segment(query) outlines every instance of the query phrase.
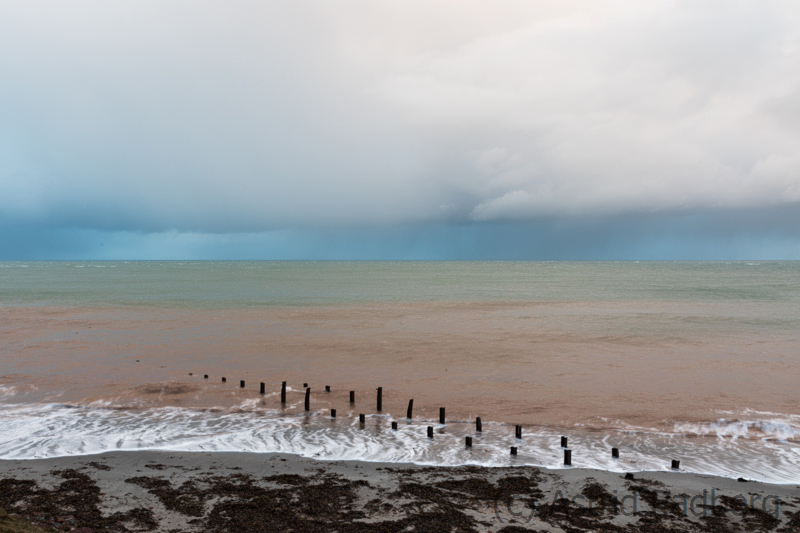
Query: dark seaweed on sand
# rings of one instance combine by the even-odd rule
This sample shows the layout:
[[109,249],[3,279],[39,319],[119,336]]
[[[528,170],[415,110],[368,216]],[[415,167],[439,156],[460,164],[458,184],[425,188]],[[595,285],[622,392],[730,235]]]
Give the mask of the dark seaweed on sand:
[[75,527],[83,527],[98,531],[111,530],[121,532],[154,530],[158,525],[149,509],[136,508],[123,513],[115,513],[109,516],[104,516],[100,509],[101,501],[101,493],[95,482],[87,475],[72,469],[52,471],[51,475],[64,480],[52,490],[41,488],[33,481],[10,479],[0,479],[0,507],[10,513],[14,512],[29,521],[52,525],[61,523],[68,516]]
[[[480,532],[519,533],[523,531],[606,532],[702,533],[766,531],[800,533],[800,511],[794,512],[796,505],[781,502],[787,520],[781,522],[767,512],[746,505],[741,499],[721,497],[717,506],[701,506],[704,516],[689,518],[662,483],[640,479],[627,484],[626,498],[635,493],[639,507],[636,517],[624,516],[626,503],[593,478],[586,478],[578,493],[565,498],[552,492],[561,484],[557,475],[544,475],[536,468],[497,470],[466,468],[385,469],[387,486],[376,486],[362,479],[352,479],[317,468],[311,475],[287,474],[258,477],[230,469],[226,476],[211,467],[176,484],[166,477],[139,475],[124,480],[151,493],[171,516],[181,515],[189,531],[220,533],[259,532],[347,533]],[[140,507],[104,516],[101,491],[89,475],[75,470],[51,471],[58,484],[49,490],[30,480],[0,479],[0,506],[39,525],[89,533],[166,531],[149,508]],[[546,477],[555,483],[545,494],[540,487]],[[72,520],[67,528],[64,518]]]

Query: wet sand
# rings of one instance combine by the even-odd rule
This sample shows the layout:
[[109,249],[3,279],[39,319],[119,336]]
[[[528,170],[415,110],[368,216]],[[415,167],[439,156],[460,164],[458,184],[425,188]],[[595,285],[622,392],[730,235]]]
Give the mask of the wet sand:
[[691,532],[771,531],[800,532],[800,486],[767,484],[676,472],[637,473],[631,480],[619,474],[577,468],[557,471],[528,467],[491,468],[475,467],[421,467],[408,464],[341,461],[328,462],[280,454],[200,453],[145,451],[22,461],[0,460],[0,506],[10,513],[48,528],[58,525],[59,530],[89,532],[182,531],[256,532],[260,531],[345,532],[457,531],[462,532],[674,531]]

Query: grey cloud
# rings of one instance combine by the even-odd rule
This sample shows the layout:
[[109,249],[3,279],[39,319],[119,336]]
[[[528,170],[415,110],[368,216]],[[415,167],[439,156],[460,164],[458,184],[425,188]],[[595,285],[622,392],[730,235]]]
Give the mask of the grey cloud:
[[571,1],[547,3],[507,0],[492,2],[299,2],[4,2],[0,11],[0,223],[107,231],[257,232],[278,229],[541,220],[545,218],[685,213],[795,205],[800,201],[800,124],[797,113],[800,7],[796,2]]

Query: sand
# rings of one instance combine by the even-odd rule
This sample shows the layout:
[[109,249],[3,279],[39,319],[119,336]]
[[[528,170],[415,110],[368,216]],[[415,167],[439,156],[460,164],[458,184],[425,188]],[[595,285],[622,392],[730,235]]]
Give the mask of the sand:
[[768,484],[677,472],[636,473],[631,480],[620,474],[576,468],[555,470],[529,467],[490,468],[478,467],[424,467],[411,464],[319,461],[288,454],[202,453],[147,451],[20,461],[0,460],[0,507],[43,528],[77,532],[184,531],[255,532],[259,531],[346,532],[459,531],[469,532],[574,531],[800,531],[800,486]]

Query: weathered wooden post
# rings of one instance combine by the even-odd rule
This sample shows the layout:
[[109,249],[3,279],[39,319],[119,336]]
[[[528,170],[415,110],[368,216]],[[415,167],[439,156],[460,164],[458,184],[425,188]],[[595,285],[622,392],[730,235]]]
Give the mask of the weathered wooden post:
[[364,423],[365,425],[365,414],[360,414],[359,417],[359,423],[363,425]]
[[208,379],[209,376],[206,374],[204,374],[204,379]]
[[222,382],[226,382],[226,377],[222,377],[221,380]]
[[618,448],[612,448],[612,458],[619,458],[619,452]]
[[410,419],[412,418],[413,402],[415,400],[411,399],[410,399],[408,404],[407,413],[407,418]]
[[309,411],[310,409],[310,392],[311,392],[310,388],[306,388],[305,401],[305,411]]
[[443,425],[445,424],[445,407],[440,407],[439,412],[439,423]]
[[427,429],[427,434],[428,438],[433,438],[433,428],[432,426],[428,426]]
[[331,390],[329,385],[326,385],[325,388],[325,392],[330,392]]
[[245,386],[245,382],[244,380],[240,380],[240,388],[244,388]]
[[265,394],[265,384],[266,383],[262,382],[260,384],[260,394]]
[[398,423],[395,421],[394,420],[391,424],[392,431],[393,430],[397,430],[398,428]]
[[472,448],[472,438],[471,436],[467,436],[466,439],[466,447]]
[[515,435],[516,439],[522,439],[522,426],[520,425],[516,425],[515,428]]
[[566,436],[561,436],[561,447],[563,448],[567,448],[568,446],[568,440]]
[[286,403],[286,386],[287,382],[283,380],[281,390],[281,403]]
[[677,470],[680,468],[680,461],[678,460],[672,460],[672,469]]
[[350,391],[350,403],[355,403],[355,391]]
[[336,418],[336,409],[331,409],[331,418]]
[[377,390],[377,410],[378,412],[382,411],[382,387],[378,387]]
[[476,417],[476,432],[482,432],[482,422],[480,417]]
[[517,454],[517,447],[513,446],[510,448],[510,452],[512,456],[516,456]]
[[564,465],[569,466],[571,466],[571,450],[569,449],[565,449],[564,452]]

